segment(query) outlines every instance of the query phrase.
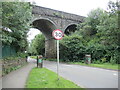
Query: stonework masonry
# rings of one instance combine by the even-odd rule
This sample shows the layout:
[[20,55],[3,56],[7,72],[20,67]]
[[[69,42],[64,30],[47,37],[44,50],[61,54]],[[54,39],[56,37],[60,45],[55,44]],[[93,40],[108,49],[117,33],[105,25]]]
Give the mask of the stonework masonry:
[[56,44],[55,39],[53,39],[52,35],[52,31],[56,29],[60,29],[65,33],[66,30],[67,32],[67,28],[68,29],[72,31],[73,27],[71,30],[69,27],[70,26],[76,25],[77,27],[77,24],[84,22],[84,19],[85,17],[77,15],[64,12],[51,9],[39,6],[35,6],[35,4],[32,9],[33,19],[32,18],[32,23],[33,27],[38,29],[44,34],[46,39],[45,42],[45,57],[48,58],[56,58]]

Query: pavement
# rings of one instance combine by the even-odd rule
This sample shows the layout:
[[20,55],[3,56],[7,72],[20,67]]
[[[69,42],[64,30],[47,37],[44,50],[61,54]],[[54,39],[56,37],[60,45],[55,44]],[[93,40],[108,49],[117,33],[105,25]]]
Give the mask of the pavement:
[[[29,61],[29,63],[21,68],[12,72],[8,74],[3,77],[2,76],[2,80],[0,77],[0,81],[2,81],[2,88],[25,88],[25,84],[28,77],[29,73],[32,68],[36,66],[36,64],[32,62]],[[31,61],[33,60],[32,58]]]
[[1,80],[2,76],[2,60],[0,60],[0,90],[1,90],[2,86],[2,78]]
[[[66,79],[71,81],[84,88],[118,88],[118,71],[104,69],[91,67],[76,65],[74,65],[61,63],[59,65],[59,75]],[[32,68],[36,66],[35,62],[37,61],[34,59],[28,58],[28,63],[29,61],[28,65],[25,66],[17,70],[10,73],[2,78],[2,88],[24,88],[25,86],[26,81],[29,73]],[[43,67],[47,68],[52,71],[57,72],[57,64],[56,62],[48,61],[44,61],[43,63]],[[0,80],[1,82],[1,78]]]

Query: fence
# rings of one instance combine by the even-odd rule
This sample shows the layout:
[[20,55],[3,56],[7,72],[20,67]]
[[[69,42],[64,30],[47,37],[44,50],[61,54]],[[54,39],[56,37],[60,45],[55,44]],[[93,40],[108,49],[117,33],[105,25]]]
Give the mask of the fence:
[[3,45],[2,48],[2,55],[1,53],[0,58],[3,58],[11,56],[15,56],[17,53],[16,54],[16,49],[14,47],[6,45]]

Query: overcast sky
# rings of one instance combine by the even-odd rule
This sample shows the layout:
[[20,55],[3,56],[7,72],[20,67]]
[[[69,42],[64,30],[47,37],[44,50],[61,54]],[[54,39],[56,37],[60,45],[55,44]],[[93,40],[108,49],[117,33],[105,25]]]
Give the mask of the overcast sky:
[[[83,16],[87,16],[87,15],[90,11],[94,9],[101,8],[105,10],[107,10],[108,4],[109,1],[113,1],[116,2],[117,0],[29,0],[27,1],[35,2],[36,4],[36,5],[49,8],[62,11],[75,14]],[[29,33],[30,34],[28,38],[29,40],[33,39],[36,34],[40,33],[39,31],[31,29]]]
[[[30,0],[33,1],[37,4],[35,5],[37,5],[50,8],[53,9],[63,11],[70,13],[77,14],[78,15],[87,16],[88,13],[93,9],[99,8],[106,9],[107,9],[108,3],[110,0],[34,0]],[[110,1],[114,1],[114,2],[117,0],[112,0]]]

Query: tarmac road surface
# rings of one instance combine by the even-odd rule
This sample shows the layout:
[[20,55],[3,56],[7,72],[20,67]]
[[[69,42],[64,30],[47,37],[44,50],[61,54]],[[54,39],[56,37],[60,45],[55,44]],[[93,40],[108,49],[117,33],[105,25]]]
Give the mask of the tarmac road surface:
[[[103,69],[99,68],[89,67],[85,66],[75,65],[60,63],[59,68],[59,75],[67,79],[72,81],[78,85],[82,87],[89,88],[118,88],[118,71],[112,70]],[[55,62],[48,61],[44,61],[44,65],[43,66],[55,72],[57,72],[57,63]]]

